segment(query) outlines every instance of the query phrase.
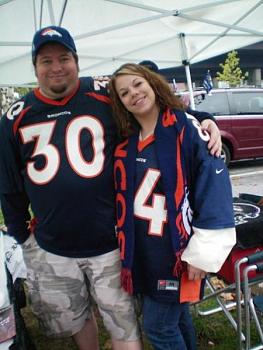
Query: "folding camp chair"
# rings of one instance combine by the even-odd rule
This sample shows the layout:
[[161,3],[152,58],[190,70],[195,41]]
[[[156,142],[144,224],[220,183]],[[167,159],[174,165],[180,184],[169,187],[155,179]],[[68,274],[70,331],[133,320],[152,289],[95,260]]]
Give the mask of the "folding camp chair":
[[[212,282],[213,275],[209,275],[206,281],[206,286],[208,291],[201,301],[195,304],[194,305],[199,316],[207,316],[219,312],[223,312],[230,323],[237,333],[238,350],[258,350],[263,349],[263,334],[259,314],[263,312],[263,295],[253,295],[251,289],[262,282],[263,282],[263,251],[257,251],[256,253],[242,257],[236,261],[234,267],[235,273],[234,282],[222,288],[216,289]],[[258,345],[251,347],[250,335],[250,331],[252,323],[255,324],[260,341]],[[202,309],[202,304],[212,298],[217,302],[218,306],[209,308],[204,311]],[[234,301],[228,301],[220,297],[226,293],[233,293],[235,297]],[[236,309],[236,313],[231,313],[232,309]]]
[[[213,285],[212,280],[213,275],[209,275],[206,282],[206,286],[209,291],[199,303],[195,304],[197,311],[200,316],[206,316],[221,311],[223,312],[237,333],[239,348],[243,350],[245,345],[245,350],[250,349],[250,318],[252,317],[262,343],[252,350],[263,349],[263,339],[259,319],[256,314],[257,308],[263,305],[263,296],[254,297],[251,293],[251,288],[262,281],[259,273],[262,272],[263,250],[263,221],[262,208],[255,206],[259,196],[245,194],[241,194],[239,198],[234,198],[234,204],[239,225],[236,224],[237,232],[237,244],[232,250],[221,269],[215,276],[222,278],[227,285],[218,289]],[[219,306],[202,311],[202,304],[213,297]],[[222,298],[223,293],[232,293],[236,295],[235,300],[229,302]],[[242,322],[243,304],[244,306],[246,317],[244,322]],[[229,312],[236,307],[236,314]]]
[[[260,319],[263,312],[263,295],[253,295],[252,287],[263,282],[263,251],[259,251],[254,254],[246,256],[237,261],[235,265],[236,291],[237,313],[237,324],[238,344],[240,350],[256,350],[263,349],[263,332]],[[251,346],[251,326],[252,322],[254,323],[259,337],[260,343],[252,347]],[[246,264],[246,267],[242,270],[242,265]],[[244,306],[244,314],[242,311],[242,303]],[[245,337],[243,334],[244,330]]]

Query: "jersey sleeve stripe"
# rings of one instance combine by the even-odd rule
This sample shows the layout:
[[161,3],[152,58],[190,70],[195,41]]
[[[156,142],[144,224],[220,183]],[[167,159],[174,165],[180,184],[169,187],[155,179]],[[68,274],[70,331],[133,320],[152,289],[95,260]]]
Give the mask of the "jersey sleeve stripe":
[[85,94],[100,101],[104,102],[108,104],[111,104],[111,101],[109,97],[95,93],[96,92],[89,92]]

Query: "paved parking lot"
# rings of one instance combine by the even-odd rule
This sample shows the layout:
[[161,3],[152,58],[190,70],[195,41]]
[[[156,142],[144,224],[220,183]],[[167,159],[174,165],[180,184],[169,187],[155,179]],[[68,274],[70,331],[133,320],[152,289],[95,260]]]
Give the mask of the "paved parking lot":
[[249,193],[257,195],[263,196],[263,159],[255,161],[241,162],[231,164],[229,168],[233,192],[233,196],[238,196],[239,193]]

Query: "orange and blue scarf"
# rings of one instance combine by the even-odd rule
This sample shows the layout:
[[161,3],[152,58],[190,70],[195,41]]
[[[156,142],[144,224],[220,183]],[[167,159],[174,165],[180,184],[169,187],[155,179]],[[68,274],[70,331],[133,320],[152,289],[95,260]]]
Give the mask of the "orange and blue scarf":
[[[188,190],[191,179],[191,158],[193,153],[189,149],[191,146],[187,136],[187,124],[185,112],[167,109],[166,111],[160,113],[155,130],[155,139],[158,164],[162,175],[162,180],[167,203],[169,229],[170,229],[174,253],[175,253],[175,262],[173,274],[177,277],[180,278],[185,267],[181,260],[181,255],[189,240],[191,232],[187,232],[183,218],[183,206],[189,195]],[[134,256],[134,216],[133,207],[135,190],[134,186],[135,182],[135,170],[137,147],[139,138],[138,134],[132,136],[117,147],[115,153],[115,163],[114,168],[116,196],[117,218],[117,226],[118,240],[121,254],[122,266],[121,280],[123,288],[129,293],[133,294],[132,273],[131,274]]]

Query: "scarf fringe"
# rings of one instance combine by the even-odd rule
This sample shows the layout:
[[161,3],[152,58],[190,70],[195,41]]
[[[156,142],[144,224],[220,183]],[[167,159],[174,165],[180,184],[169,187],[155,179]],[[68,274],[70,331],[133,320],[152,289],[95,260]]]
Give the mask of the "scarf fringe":
[[126,268],[122,268],[121,273],[121,284],[123,288],[128,294],[132,295],[133,293],[133,288],[132,275],[130,270]]
[[30,221],[26,222],[28,223],[28,228],[31,234],[34,234],[36,226],[38,222],[36,218],[34,216]]

